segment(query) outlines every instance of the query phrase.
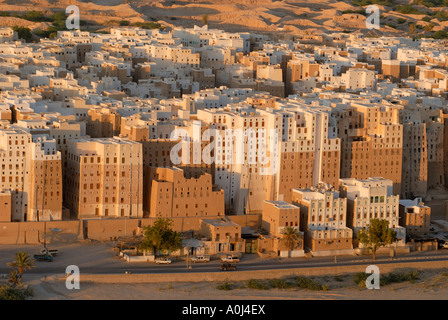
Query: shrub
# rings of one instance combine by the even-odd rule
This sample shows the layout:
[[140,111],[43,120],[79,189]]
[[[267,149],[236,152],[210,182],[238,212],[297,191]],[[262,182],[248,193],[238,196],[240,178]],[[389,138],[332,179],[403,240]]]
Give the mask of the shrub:
[[50,16],[50,20],[53,21],[58,21],[63,20],[64,22],[67,18],[66,13],[63,11],[59,11]]
[[403,14],[426,14],[426,13],[419,10],[411,5],[407,4],[403,5],[399,5],[395,7],[395,11],[396,11]]
[[366,6],[374,4],[382,5],[387,6],[393,6],[394,4],[394,0],[353,0],[352,3],[357,6]]
[[268,281],[270,282],[269,283],[270,287],[278,289],[285,289],[290,288],[293,286],[285,280],[283,279],[272,279]]
[[226,281],[227,282],[224,282],[216,286],[216,289],[219,290],[224,290],[228,291],[229,290],[233,290],[233,285],[230,283]]
[[338,282],[342,282],[343,281],[343,277],[339,275],[335,275],[334,278],[334,280]]
[[419,279],[419,272],[417,271],[408,271],[410,272],[402,273],[392,273],[386,274],[383,278],[383,282],[380,281],[380,284],[386,285],[392,283],[398,283],[408,281],[415,281]]
[[138,27],[145,29],[159,29],[163,28],[161,24],[153,22],[137,22],[133,24],[133,26]]
[[30,297],[34,295],[33,289],[29,286],[25,288],[24,287],[8,286],[1,286],[0,284],[0,300],[24,300],[28,297]]
[[46,29],[48,30],[37,30],[33,32],[36,35],[40,37],[48,38],[53,39],[57,36],[57,31],[65,30],[66,29],[65,24],[63,27],[59,27],[51,26]]
[[435,13],[434,18],[438,19],[440,21],[447,21],[448,19],[448,13],[444,11],[437,11],[439,12]]
[[360,287],[364,288],[366,287],[365,282],[369,276],[370,274],[363,272],[358,272],[353,275],[353,279],[356,284]]
[[423,0],[423,2],[422,4],[427,7],[448,7],[448,0]]
[[305,289],[320,291],[325,291],[329,290],[329,287],[326,285],[321,285],[320,283],[316,282],[311,279],[304,277],[298,276],[300,277],[296,277],[295,280],[297,287]]
[[[380,286],[387,285],[393,283],[399,283],[408,281],[410,282],[414,282],[419,279],[419,271],[410,271],[405,273],[391,273],[380,276]],[[353,278],[355,283],[360,287],[365,288],[365,283],[367,279],[371,274],[362,272],[354,274]]]
[[269,289],[269,286],[267,284],[260,280],[253,279],[249,279],[245,284],[246,288],[260,290],[265,290]]
[[354,13],[364,15],[366,15],[366,13],[365,9],[360,9],[362,10],[346,10],[342,11],[342,14],[347,14]]
[[24,289],[23,293],[26,297],[30,297],[34,296],[34,289],[30,286],[28,286]]
[[433,24],[429,24],[425,26],[424,25],[424,30],[428,32],[432,31],[434,27],[434,26]]
[[36,22],[50,21],[49,20],[48,18],[44,16],[43,12],[39,11],[31,10],[33,11],[30,11],[21,16],[21,18],[31,21]]
[[122,26],[129,26],[130,24],[130,22],[126,20],[123,20],[119,22],[119,25]]

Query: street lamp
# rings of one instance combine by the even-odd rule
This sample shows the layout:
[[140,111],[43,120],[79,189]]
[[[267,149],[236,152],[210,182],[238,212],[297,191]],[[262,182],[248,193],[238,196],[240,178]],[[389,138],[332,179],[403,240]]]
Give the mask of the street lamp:
[[334,240],[336,241],[335,250],[335,258],[334,262],[337,263],[337,251],[338,239]]
[[191,263],[191,261],[189,265],[189,254],[190,250],[192,247],[192,230],[189,230],[190,236],[190,241],[188,245],[187,246],[187,256],[186,267],[187,269],[191,269],[192,268]]
[[186,264],[186,268],[189,269],[189,251],[190,249],[188,245],[187,246],[187,255]]

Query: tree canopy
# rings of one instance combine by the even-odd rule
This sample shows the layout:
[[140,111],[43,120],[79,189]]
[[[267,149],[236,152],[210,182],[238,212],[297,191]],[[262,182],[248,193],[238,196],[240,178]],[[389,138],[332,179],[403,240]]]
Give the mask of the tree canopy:
[[282,237],[281,241],[289,250],[293,250],[300,241],[300,239],[298,231],[294,227],[288,226],[281,231]]
[[22,39],[26,41],[30,41],[31,40],[33,36],[31,32],[30,28],[19,26],[15,26],[14,25],[13,30],[16,31],[19,39]]
[[368,227],[360,230],[357,235],[357,239],[367,248],[372,251],[373,258],[375,261],[375,256],[377,249],[383,246],[391,244],[397,240],[397,234],[393,229],[388,227],[389,223],[387,220],[381,219],[371,219]]
[[17,274],[13,275],[13,277],[18,275],[17,282],[17,283],[21,283],[22,278],[23,274],[24,271],[29,270],[35,267],[34,262],[26,252],[23,252],[19,251],[21,252],[16,252],[15,258],[13,262],[7,264],[10,267],[14,269],[12,270],[17,272]]
[[172,230],[173,220],[166,218],[158,218],[152,226],[148,226],[144,227],[144,240],[140,243],[139,248],[145,250],[152,249],[155,254],[165,250],[174,251],[178,250],[182,248],[182,241],[180,233]]

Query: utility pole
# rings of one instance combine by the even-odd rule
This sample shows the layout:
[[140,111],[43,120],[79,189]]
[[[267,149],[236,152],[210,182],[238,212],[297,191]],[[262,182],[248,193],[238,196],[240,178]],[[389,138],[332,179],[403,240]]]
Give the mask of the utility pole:
[[37,198],[38,200],[38,191],[39,187],[37,184],[35,195],[35,210],[36,218],[37,222],[39,222],[39,218],[38,205]]
[[[45,163],[45,171],[43,177],[44,175],[43,182],[42,199],[42,212],[44,213],[45,195],[45,191],[47,168],[48,161],[46,158]],[[46,250],[46,222],[44,219],[44,247]]]
[[132,163],[131,161],[130,170],[130,178],[129,182],[130,186],[130,217],[132,214]]

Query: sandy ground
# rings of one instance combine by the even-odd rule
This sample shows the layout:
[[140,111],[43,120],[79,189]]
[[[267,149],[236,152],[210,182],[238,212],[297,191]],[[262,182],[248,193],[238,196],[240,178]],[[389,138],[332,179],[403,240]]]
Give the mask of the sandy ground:
[[354,282],[352,275],[346,275],[336,281],[333,276],[314,278],[314,280],[329,285],[330,289],[326,291],[313,291],[305,289],[277,289],[259,290],[243,288],[243,282],[233,283],[234,290],[225,291],[216,289],[217,283],[208,282],[194,283],[141,284],[112,284],[82,283],[79,290],[67,290],[64,282],[49,282],[42,279],[36,279],[27,282],[33,287],[35,295],[33,300],[64,300],[68,299],[81,300],[255,300],[259,299],[266,300],[305,300],[309,299],[316,300],[448,300],[448,273],[442,270],[421,272],[420,279],[413,283],[406,282],[383,286],[378,290],[370,290],[363,288],[358,288]]

